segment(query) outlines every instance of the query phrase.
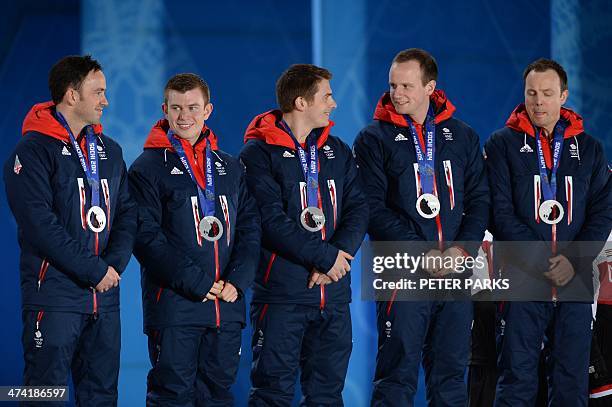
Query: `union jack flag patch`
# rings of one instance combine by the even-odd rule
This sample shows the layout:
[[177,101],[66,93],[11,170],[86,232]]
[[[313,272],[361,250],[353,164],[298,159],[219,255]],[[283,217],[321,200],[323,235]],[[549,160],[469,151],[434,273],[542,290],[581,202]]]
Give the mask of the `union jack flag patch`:
[[20,172],[22,168],[22,164],[20,162],[18,155],[16,155],[14,166],[14,170],[15,174],[19,175]]

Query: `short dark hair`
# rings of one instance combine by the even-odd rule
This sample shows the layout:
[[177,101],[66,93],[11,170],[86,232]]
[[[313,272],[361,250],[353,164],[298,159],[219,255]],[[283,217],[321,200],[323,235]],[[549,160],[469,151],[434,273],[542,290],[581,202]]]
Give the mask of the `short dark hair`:
[[567,73],[564,69],[559,63],[555,61],[550,59],[541,58],[529,64],[524,71],[523,76],[524,82],[526,82],[526,78],[528,74],[532,71],[539,72],[544,72],[548,70],[554,70],[558,75],[560,79],[561,92],[562,92],[568,89]]
[[78,91],[86,76],[91,72],[102,71],[101,65],[89,55],[82,56],[74,55],[63,57],[50,70],[48,81],[49,90],[53,101],[56,105],[62,102],[64,96],[67,90],[71,87]]
[[430,53],[422,49],[416,48],[411,48],[399,52],[393,59],[392,63],[401,63],[413,60],[417,61],[420,65],[422,78],[422,84],[425,85],[432,80],[437,81],[438,75],[438,67],[435,59]]
[[202,91],[206,103],[210,102],[210,90],[208,85],[199,75],[192,73],[181,73],[175,75],[169,79],[164,89],[164,103],[167,104],[169,91],[172,90],[182,93],[198,88]]
[[331,72],[326,69],[310,64],[294,64],[289,67],[278,79],[276,83],[276,95],[278,106],[283,113],[288,113],[294,110],[294,102],[299,97],[303,97],[306,101],[311,102],[318,89],[318,83],[322,80],[330,80],[332,76]]

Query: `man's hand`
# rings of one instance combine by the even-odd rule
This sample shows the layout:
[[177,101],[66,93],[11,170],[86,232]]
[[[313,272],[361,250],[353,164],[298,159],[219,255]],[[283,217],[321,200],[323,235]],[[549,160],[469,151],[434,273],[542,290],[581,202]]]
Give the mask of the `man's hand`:
[[222,291],[221,292],[217,297],[221,300],[232,303],[236,301],[238,297],[238,291],[232,283],[228,282],[226,282],[223,287]]
[[97,285],[95,288],[98,292],[105,292],[113,288],[118,286],[121,278],[114,268],[111,266],[109,266],[105,275],[101,281]]
[[[442,253],[443,261],[444,264],[447,258],[452,258],[451,265],[455,265],[459,262],[457,260],[460,258],[464,258],[465,254],[458,248],[453,246],[449,248]],[[443,268],[435,275],[440,276],[445,276],[454,272],[454,268]]]
[[315,269],[313,269],[309,278],[308,287],[309,289],[313,287],[314,287],[315,283],[317,285],[326,285],[332,283],[332,281],[330,277],[323,273],[322,273]]
[[565,256],[561,255],[558,255],[549,259],[550,266],[549,267],[549,271],[542,274],[550,280],[553,284],[559,287],[564,286],[574,277],[575,273],[573,266],[569,260]]
[[441,270],[442,262],[442,252],[436,249],[432,249],[426,253],[424,258],[425,262],[423,269],[432,276],[436,277],[440,277],[439,273],[442,269]]
[[353,256],[347,253],[342,250],[339,250],[336,260],[334,264],[331,269],[326,272],[327,276],[335,282],[339,281],[351,268],[348,262],[349,260],[353,260]]
[[222,291],[224,286],[224,282],[223,280],[219,280],[213,284],[211,288],[202,301],[202,302],[206,302],[208,300],[214,300]]

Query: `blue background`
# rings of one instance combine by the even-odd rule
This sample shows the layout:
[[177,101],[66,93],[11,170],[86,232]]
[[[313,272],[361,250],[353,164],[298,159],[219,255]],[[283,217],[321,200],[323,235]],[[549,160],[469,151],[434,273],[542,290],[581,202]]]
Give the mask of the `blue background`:
[[[387,0],[235,1],[87,0],[11,2],[0,18],[0,135],[0,159],[4,162],[19,137],[23,118],[33,103],[48,100],[47,77],[51,65],[66,54],[91,53],[103,66],[107,78],[109,106],[103,117],[105,132],[122,144],[128,166],[138,156],[150,127],[161,116],[162,90],[167,78],[178,72],[195,72],[204,77],[211,87],[214,111],[208,123],[220,138],[220,147],[231,154],[239,153],[245,128],[254,115],[275,107],[274,84],[281,72],[292,63],[316,63],[333,71],[332,88],[339,107],[332,115],[336,125],[332,132],[350,143],[371,117],[377,100],[386,89],[389,63],[399,50],[415,46],[429,50],[436,58],[440,69],[438,88],[444,89],[457,108],[456,116],[473,126],[484,141],[492,131],[503,126],[510,112],[523,98],[522,69],[538,57],[554,57],[568,70],[570,94],[568,105],[584,116],[587,131],[605,141],[608,158],[611,154],[612,82],[610,47],[612,36],[612,6],[606,1],[555,0],[402,2]],[[3,263],[0,301],[2,332],[0,339],[0,385],[20,385],[23,366],[16,226],[2,192],[0,196],[0,241]],[[119,397],[120,406],[144,405],[146,372],[150,369],[142,327],[139,269],[133,259],[122,280],[122,350]],[[368,404],[376,352],[376,334],[373,304],[359,301],[359,278],[354,278],[353,327],[354,345],[344,395],[347,406],[364,406]],[[250,326],[244,332],[241,365],[235,389],[238,405],[243,405],[249,386]],[[422,382],[416,405],[424,405]]]

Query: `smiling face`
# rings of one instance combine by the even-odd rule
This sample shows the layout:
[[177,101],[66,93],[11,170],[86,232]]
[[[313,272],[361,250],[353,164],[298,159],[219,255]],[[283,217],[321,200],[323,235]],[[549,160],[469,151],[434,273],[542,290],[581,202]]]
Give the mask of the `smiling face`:
[[317,91],[314,95],[311,101],[306,101],[306,106],[304,111],[308,126],[312,128],[317,128],[326,127],[329,123],[330,114],[332,110],[336,108],[337,104],[333,98],[329,80],[323,79],[317,83]]
[[552,134],[554,127],[559,119],[562,105],[566,102],[568,95],[568,90],[561,91],[561,81],[559,76],[556,71],[552,69],[548,69],[543,72],[538,72],[534,70],[528,73],[525,79],[525,102],[526,110],[531,121],[535,126],[546,129],[549,134]]
[[85,125],[100,124],[103,109],[109,105],[105,95],[106,85],[105,76],[101,70],[94,71],[90,71],[81,84],[78,90],[70,88],[68,92],[72,94],[75,117]]
[[400,114],[406,114],[421,123],[426,115],[429,104],[429,98],[435,89],[436,81],[432,80],[423,85],[422,70],[420,64],[417,60],[411,60],[404,62],[392,64],[389,73],[389,79],[390,97],[396,111]]
[[189,141],[192,145],[197,141],[205,122],[209,117],[213,108],[212,104],[208,102],[200,88],[194,88],[183,93],[172,89],[168,90],[167,95],[167,102],[162,105],[162,109],[169,124],[170,129],[179,137]]

